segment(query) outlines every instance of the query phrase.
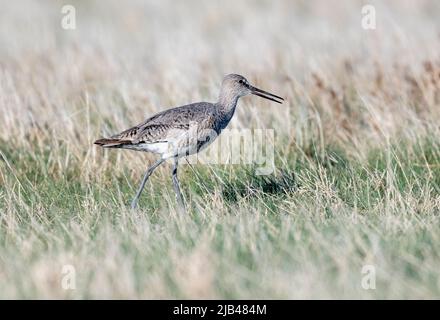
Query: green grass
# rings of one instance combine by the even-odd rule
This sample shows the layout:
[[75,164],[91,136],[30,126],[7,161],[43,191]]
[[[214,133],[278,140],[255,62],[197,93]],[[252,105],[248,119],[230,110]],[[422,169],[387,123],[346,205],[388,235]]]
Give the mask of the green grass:
[[[426,140],[414,145],[396,144],[385,150],[372,150],[365,161],[353,159],[337,148],[328,147],[324,151],[292,157],[271,176],[256,176],[251,166],[194,166],[195,173],[189,166],[182,166],[181,182],[189,207],[189,216],[178,216],[166,167],[153,177],[140,202],[141,209],[133,212],[127,206],[135,190],[127,182],[128,171],[124,169],[115,175],[107,173],[86,182],[81,175],[79,163],[72,162],[64,175],[56,171],[49,150],[2,149],[1,169],[3,182],[0,188],[2,219],[0,226],[0,278],[2,282],[1,298],[67,297],[72,298],[124,297],[171,298],[429,298],[440,296],[438,265],[440,258],[437,246],[440,236],[438,182],[440,178],[439,145]],[[375,291],[361,288],[362,266],[374,264],[377,274]],[[62,266],[66,264],[74,265],[76,272],[76,290],[62,290]]]

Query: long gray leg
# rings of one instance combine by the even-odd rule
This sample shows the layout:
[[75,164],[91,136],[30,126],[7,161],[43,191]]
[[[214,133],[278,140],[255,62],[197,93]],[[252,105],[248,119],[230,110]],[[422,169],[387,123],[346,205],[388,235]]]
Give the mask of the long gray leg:
[[138,200],[142,192],[149,177],[152,173],[159,165],[163,163],[164,159],[161,159],[156,162],[150,167],[149,167],[144,176],[136,195],[133,199],[131,203],[131,208],[134,209],[136,208]]
[[172,177],[174,190],[176,194],[176,198],[179,206],[182,213],[185,213],[185,207],[182,195],[180,190],[178,178],[177,174],[178,162],[178,158],[176,157],[175,156],[174,161],[172,173]]

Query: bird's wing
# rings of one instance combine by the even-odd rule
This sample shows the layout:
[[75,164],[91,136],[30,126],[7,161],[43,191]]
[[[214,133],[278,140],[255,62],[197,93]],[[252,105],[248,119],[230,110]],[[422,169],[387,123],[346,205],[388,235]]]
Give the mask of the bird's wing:
[[157,114],[140,124],[122,132],[111,138],[129,141],[134,144],[141,143],[149,143],[164,142],[175,139],[188,132],[191,126],[197,126],[201,124],[212,123],[214,120],[213,109],[209,103],[197,103],[166,110]]

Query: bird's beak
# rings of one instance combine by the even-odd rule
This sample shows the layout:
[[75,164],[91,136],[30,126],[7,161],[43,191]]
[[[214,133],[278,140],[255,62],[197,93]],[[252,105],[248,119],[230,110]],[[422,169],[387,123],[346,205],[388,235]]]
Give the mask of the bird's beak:
[[269,100],[276,102],[281,104],[284,100],[285,99],[281,97],[270,93],[252,86],[250,85],[249,84],[249,88],[252,94],[256,95]]

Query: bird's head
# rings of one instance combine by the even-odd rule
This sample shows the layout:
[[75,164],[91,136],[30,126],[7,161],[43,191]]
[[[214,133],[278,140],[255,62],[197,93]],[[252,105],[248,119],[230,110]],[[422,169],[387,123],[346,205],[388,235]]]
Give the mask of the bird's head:
[[250,84],[247,79],[240,75],[236,74],[229,74],[224,77],[222,84],[221,95],[227,96],[227,98],[240,97],[250,94],[253,94],[275,102],[280,103],[285,100],[282,97],[272,94],[261,89],[255,87]]

